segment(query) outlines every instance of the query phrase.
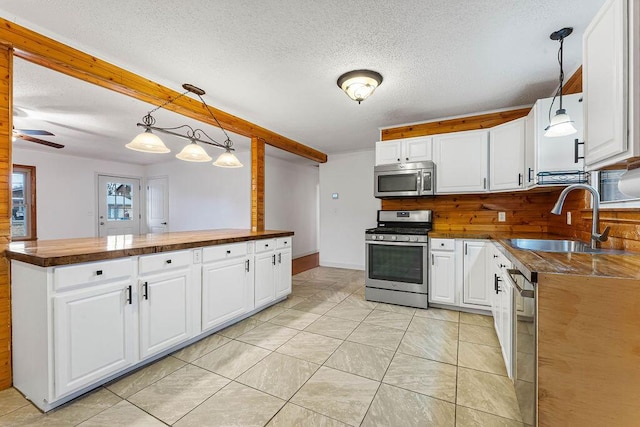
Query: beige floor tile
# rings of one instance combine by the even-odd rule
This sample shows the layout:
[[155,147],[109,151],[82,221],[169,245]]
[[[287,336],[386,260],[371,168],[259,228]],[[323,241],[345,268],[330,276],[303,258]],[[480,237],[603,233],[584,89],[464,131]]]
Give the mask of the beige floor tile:
[[472,342],[473,343],[487,345],[495,347],[500,347],[500,345],[494,328],[465,324],[461,323],[460,328],[459,337],[460,341]]
[[468,408],[458,405],[456,409],[456,427],[524,427],[524,424],[516,421]]
[[231,341],[223,346],[192,362],[195,365],[216,373],[225,377],[233,379],[240,375],[268,355],[271,351],[248,344],[236,341]]
[[406,331],[413,317],[405,314],[404,314],[380,310],[373,310],[362,322],[383,326],[390,327]]
[[341,291],[333,290],[321,290],[313,295],[315,299],[325,300],[338,303],[342,301],[348,297],[351,293]]
[[398,352],[451,364],[456,364],[457,360],[458,342],[455,338],[451,338],[441,334],[418,333],[406,332],[398,348]]
[[347,425],[338,421],[288,402],[267,425],[267,427],[342,427],[346,427]]
[[338,339],[303,331],[276,350],[279,353],[286,354],[304,360],[318,364],[323,364],[340,345],[343,341]]
[[432,335],[443,336],[449,339],[456,340],[458,339],[458,330],[459,326],[458,323],[454,322],[439,320],[427,317],[416,317],[414,316],[407,330],[409,332]]
[[295,286],[296,287],[292,287],[292,291],[291,295],[298,298],[304,298],[304,299],[312,297],[316,295],[321,289],[313,287],[309,287]]
[[308,326],[320,317],[320,315],[304,311],[300,311],[295,309],[290,309],[269,320],[269,322],[279,325],[284,326],[295,329],[302,330]]
[[457,370],[456,366],[404,354],[396,353],[382,381],[384,383],[392,385],[436,398],[454,403],[456,398],[456,384]]
[[308,312],[321,315],[325,314],[329,310],[337,305],[337,303],[329,301],[323,300],[319,300],[312,298],[304,300],[292,308],[296,310]]
[[417,309],[415,313],[415,317],[423,317],[454,322],[459,322],[460,312],[453,310],[442,309],[436,308],[430,308],[425,310],[421,309]]
[[413,392],[388,385],[382,383],[362,424],[363,427],[398,426],[406,427],[443,426],[454,426],[455,420],[455,405],[450,403],[446,402]]
[[256,319],[252,317],[243,320],[222,330],[218,332],[218,334],[229,338],[234,339],[248,331],[258,326],[263,323],[263,322]]
[[389,311],[404,314],[413,316],[416,311],[416,308],[408,307],[399,305],[382,303],[378,303],[376,309],[385,311]]
[[272,353],[236,379],[236,381],[265,392],[285,400],[290,399],[295,393],[315,372],[319,367],[319,365],[301,360],[287,355],[276,353]]
[[178,421],[174,426],[190,426],[199,427],[206,426],[213,427],[217,426],[260,427],[264,426],[278,411],[285,404],[283,400],[238,383],[232,382],[202,404]]
[[229,383],[229,379],[192,365],[188,365],[128,398],[130,402],[163,421],[170,424],[175,422]]
[[47,416],[31,404],[29,404],[6,414],[0,417],[0,426],[3,427],[30,426],[39,425],[45,425]]
[[0,416],[7,414],[25,406],[30,405],[30,402],[19,392],[14,388],[10,388],[5,390],[0,391]]
[[279,306],[285,308],[292,308],[297,305],[305,301],[307,299],[297,296],[289,295],[286,299],[277,304]]
[[350,303],[342,302],[327,312],[326,315],[337,318],[345,319],[353,321],[360,322],[366,318],[373,310],[366,308],[362,308]]
[[458,355],[458,365],[464,367],[500,375],[507,376],[507,373],[502,353],[500,348],[461,341],[459,344]]
[[347,341],[355,342],[368,345],[393,351],[395,351],[404,334],[404,331],[397,329],[363,323],[362,322],[351,334],[347,339]]
[[172,354],[175,357],[186,362],[191,362],[214,350],[230,341],[230,339],[221,335],[215,334],[207,337],[199,341]]
[[29,422],[27,425],[44,425],[49,426],[76,425],[90,418],[119,403],[122,399],[106,389],[102,388],[83,396],[78,399],[71,402]]
[[387,350],[353,342],[343,342],[341,345],[323,365],[346,372],[358,375],[378,381],[382,379],[393,357],[394,352]]
[[460,315],[460,323],[471,324],[471,325],[482,326],[492,328],[494,327],[494,320],[492,316],[488,315],[475,314],[471,313],[461,312]]
[[367,301],[364,297],[364,292],[360,293],[358,292],[354,292],[344,301],[350,304],[363,308],[371,309],[375,309],[378,304],[377,302]]
[[463,406],[518,421],[522,420],[513,384],[509,378],[503,376],[481,372],[461,367],[458,370],[457,404]]
[[340,339],[345,339],[350,335],[359,324],[358,322],[344,319],[336,318],[325,315],[320,318],[306,328],[305,331]]
[[132,395],[179,369],[185,365],[185,362],[172,356],[168,356],[142,369],[138,370],[115,382],[111,383],[106,386],[110,391],[123,398],[127,398]]
[[277,305],[272,306],[267,308],[253,315],[252,318],[259,321],[265,322],[282,313],[287,309],[281,306]]
[[368,408],[378,388],[379,383],[362,377],[325,367],[321,367],[293,397],[291,402],[334,419],[353,425],[359,425],[363,419]]
[[161,427],[167,425],[127,401],[123,400],[117,404],[84,422],[79,425],[83,427],[102,427],[123,426],[146,427]]
[[270,350],[274,350],[279,347],[292,338],[300,331],[271,323],[263,323],[263,324],[253,329],[238,337],[237,340],[240,341],[258,346]]

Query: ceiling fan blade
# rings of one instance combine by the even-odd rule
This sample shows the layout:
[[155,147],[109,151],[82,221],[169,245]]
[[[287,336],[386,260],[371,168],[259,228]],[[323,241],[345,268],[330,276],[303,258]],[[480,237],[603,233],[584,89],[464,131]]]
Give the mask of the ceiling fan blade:
[[16,137],[23,140],[40,144],[59,149],[66,147],[64,145],[48,141],[43,140],[38,138],[34,138],[30,136],[21,134],[17,135],[16,136]]
[[54,134],[50,132],[45,130],[31,129],[14,129],[14,133],[15,132],[26,135],[39,136],[55,136]]

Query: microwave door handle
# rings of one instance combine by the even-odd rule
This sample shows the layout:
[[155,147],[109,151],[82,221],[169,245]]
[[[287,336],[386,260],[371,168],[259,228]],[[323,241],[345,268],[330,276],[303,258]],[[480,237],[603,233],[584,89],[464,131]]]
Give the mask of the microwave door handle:
[[418,172],[416,175],[417,183],[416,187],[418,195],[422,195],[422,186],[421,188],[422,183],[421,176],[421,172]]

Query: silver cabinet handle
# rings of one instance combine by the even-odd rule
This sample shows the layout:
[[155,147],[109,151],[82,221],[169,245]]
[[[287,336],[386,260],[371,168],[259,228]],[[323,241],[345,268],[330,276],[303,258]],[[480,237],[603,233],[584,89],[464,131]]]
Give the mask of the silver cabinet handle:
[[272,259],[272,264],[275,265],[276,265],[276,256],[277,255],[273,254]]
[[486,189],[487,187],[487,178],[485,178],[487,177],[483,178],[483,189]]
[[278,253],[278,263],[280,264],[282,262],[281,260],[282,256],[281,258],[282,253]]
[[434,254],[431,254],[431,263],[433,267],[435,264],[434,258]]

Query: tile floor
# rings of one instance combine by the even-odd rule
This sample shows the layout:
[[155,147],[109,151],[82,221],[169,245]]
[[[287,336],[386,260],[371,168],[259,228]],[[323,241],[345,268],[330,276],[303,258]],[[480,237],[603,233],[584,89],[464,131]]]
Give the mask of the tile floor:
[[46,414],[42,414],[13,388],[0,392],[0,426],[41,425],[67,426],[342,426],[523,426],[513,387],[506,375],[491,317],[434,309],[424,310],[364,301],[364,272],[320,267],[294,276],[292,294],[288,299],[220,332]]

